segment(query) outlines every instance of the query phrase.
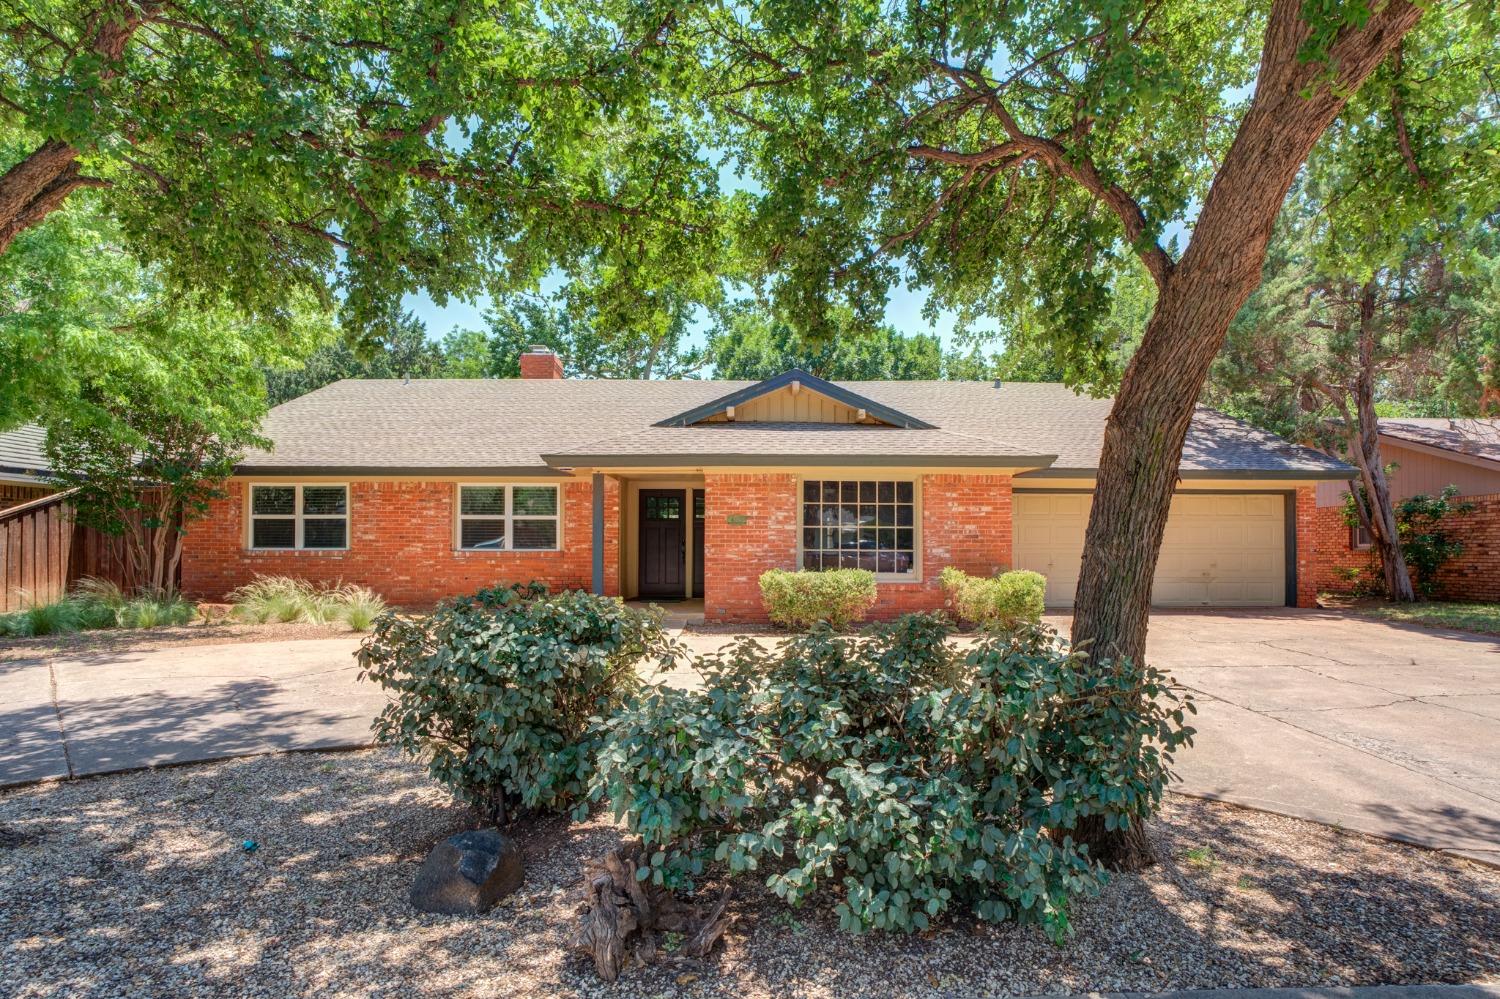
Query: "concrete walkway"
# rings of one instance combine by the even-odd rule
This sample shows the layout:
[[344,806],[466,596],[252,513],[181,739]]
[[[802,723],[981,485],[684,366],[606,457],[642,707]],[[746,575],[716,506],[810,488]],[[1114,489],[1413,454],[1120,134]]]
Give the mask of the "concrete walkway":
[[[1151,659],[1198,693],[1198,735],[1177,765],[1183,791],[1446,850],[1500,865],[1500,639],[1383,623],[1338,612],[1277,610],[1261,612],[1159,613],[1152,618]],[[0,785],[271,751],[368,745],[370,722],[385,702],[378,688],[356,682],[355,637],[330,639],[92,653],[0,663]],[[733,636],[688,633],[683,640],[700,654],[726,644]],[[676,685],[694,686],[698,675],[685,670],[667,678]],[[1066,632],[1066,618],[1052,620]]]
[[0,785],[283,750],[358,746],[370,743],[370,722],[386,700],[378,688],[356,682],[357,668],[352,656],[359,639],[350,638],[197,646],[136,651],[93,652],[0,663]]

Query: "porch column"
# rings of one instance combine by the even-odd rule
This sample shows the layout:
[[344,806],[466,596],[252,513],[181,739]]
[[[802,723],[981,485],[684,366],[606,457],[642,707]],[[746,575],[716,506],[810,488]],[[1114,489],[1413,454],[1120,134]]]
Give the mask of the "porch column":
[[601,473],[595,472],[592,477],[592,594],[603,595],[604,591],[605,502],[605,476]]

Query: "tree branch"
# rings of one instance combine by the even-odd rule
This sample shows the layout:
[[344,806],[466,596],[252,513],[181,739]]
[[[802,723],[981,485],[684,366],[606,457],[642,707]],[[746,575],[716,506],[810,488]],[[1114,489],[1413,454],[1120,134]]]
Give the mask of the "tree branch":
[[1098,199],[1116,215],[1127,237],[1159,288],[1164,286],[1173,272],[1174,262],[1155,239],[1147,241],[1148,225],[1144,212],[1130,194],[1119,184],[1107,182],[1090,159],[1076,150],[1069,150],[1054,139],[1028,134],[1023,130],[992,87],[974,72],[935,61],[934,65],[958,86],[983,100],[1011,140],[981,155],[990,155],[1000,150],[1014,149],[1045,165],[1055,174],[1072,180]]

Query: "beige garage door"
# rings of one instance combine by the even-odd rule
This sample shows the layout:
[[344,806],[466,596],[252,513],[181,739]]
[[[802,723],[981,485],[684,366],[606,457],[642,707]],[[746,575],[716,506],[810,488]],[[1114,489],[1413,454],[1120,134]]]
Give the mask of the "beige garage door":
[[[1153,585],[1153,604],[1168,607],[1215,606],[1283,606],[1286,598],[1285,499],[1277,494],[1183,495],[1175,496]],[[1047,605],[1070,607],[1076,588],[1092,494],[1015,493],[1013,506],[1014,562],[1017,568],[1033,569],[1047,576]]]

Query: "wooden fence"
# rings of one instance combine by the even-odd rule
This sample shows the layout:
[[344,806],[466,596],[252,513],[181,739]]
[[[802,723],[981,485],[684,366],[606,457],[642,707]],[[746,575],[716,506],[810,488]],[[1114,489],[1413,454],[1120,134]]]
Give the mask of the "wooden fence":
[[104,578],[130,590],[135,584],[121,539],[74,522],[66,491],[0,511],[0,612],[20,609],[33,603],[46,603],[61,598],[75,582],[86,577]]

